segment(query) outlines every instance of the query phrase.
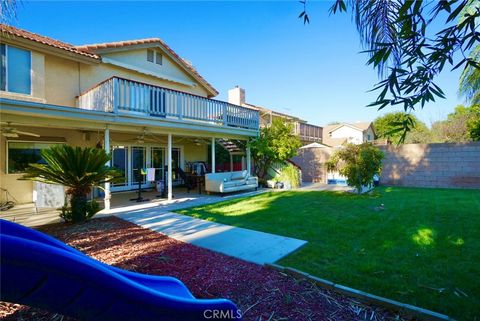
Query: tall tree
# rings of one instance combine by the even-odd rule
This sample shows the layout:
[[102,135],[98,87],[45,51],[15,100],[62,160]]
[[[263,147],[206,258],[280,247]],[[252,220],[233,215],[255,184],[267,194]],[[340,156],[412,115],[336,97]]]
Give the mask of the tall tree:
[[[367,63],[377,69],[381,80],[374,88],[379,94],[375,102],[368,105],[382,109],[388,106],[402,106],[405,112],[409,112],[418,107],[423,107],[427,102],[434,101],[435,97],[444,98],[444,92],[433,82],[443,69],[447,68],[480,68],[479,61],[467,55],[480,41],[480,33],[478,29],[478,19],[480,15],[480,0],[447,0],[439,1],[405,0],[336,0],[330,9],[332,13],[351,11],[362,42],[369,56]],[[307,24],[310,20],[306,7],[306,0],[302,0],[303,10],[299,17]],[[406,121],[400,124],[403,131],[409,131],[413,126],[413,122]],[[446,26],[440,30],[433,29],[438,25]]]
[[453,112],[448,115],[446,120],[435,122],[432,126],[432,138],[433,142],[465,142],[475,140],[480,140],[476,133],[480,131],[480,105],[474,105],[470,107],[466,107],[462,105],[457,106]]
[[[393,112],[377,117],[374,121],[374,126],[376,134],[379,138],[384,138],[388,139],[395,144],[402,142],[411,143],[428,143],[430,140],[430,135],[428,127],[424,123],[417,119],[414,115],[403,112]],[[405,121],[412,122],[414,127],[407,133],[399,129]]]

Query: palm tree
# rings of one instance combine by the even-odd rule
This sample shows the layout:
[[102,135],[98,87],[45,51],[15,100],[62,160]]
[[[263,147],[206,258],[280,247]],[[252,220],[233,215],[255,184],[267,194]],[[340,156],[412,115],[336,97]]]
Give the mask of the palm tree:
[[91,191],[93,187],[99,187],[106,182],[114,182],[118,180],[119,172],[105,165],[111,158],[103,149],[74,147],[66,145],[58,145],[42,151],[42,156],[47,164],[29,164],[25,174],[19,179],[36,181],[53,184],[59,184],[67,187],[66,193],[70,199],[70,204],[73,222],[84,222],[87,218],[87,196]]
[[[477,105],[480,104],[480,69],[472,65],[467,65],[463,71],[460,78],[459,90],[459,94],[464,97],[467,101],[473,105]],[[480,64],[480,44],[477,44],[475,48],[471,52],[468,58]]]

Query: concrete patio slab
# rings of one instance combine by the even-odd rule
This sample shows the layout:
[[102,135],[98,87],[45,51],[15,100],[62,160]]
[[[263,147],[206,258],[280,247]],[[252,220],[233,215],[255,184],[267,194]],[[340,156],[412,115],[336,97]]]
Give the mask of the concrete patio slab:
[[216,223],[170,212],[157,212],[147,209],[111,214],[149,229],[162,233],[170,237],[247,261],[259,264],[273,263],[298,249],[307,243],[306,241],[227,225]]

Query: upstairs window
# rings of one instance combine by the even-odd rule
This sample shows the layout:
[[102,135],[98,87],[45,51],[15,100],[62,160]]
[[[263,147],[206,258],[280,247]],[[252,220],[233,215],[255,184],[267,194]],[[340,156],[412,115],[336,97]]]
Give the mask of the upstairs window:
[[160,52],[154,50],[148,49],[147,52],[147,61],[150,62],[155,63],[159,65],[162,65],[162,56]]
[[31,52],[27,50],[22,49],[8,45],[0,44],[1,61],[0,82],[0,90],[17,93],[31,95]]
[[147,60],[148,62],[152,62],[153,64],[154,60],[154,51],[152,50],[147,50]]

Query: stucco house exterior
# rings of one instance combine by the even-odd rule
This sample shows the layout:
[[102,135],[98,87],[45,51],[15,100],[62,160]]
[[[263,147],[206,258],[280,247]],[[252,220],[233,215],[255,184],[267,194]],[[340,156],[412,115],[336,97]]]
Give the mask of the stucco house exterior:
[[[190,63],[179,56],[160,39],[155,38],[76,46],[3,24],[0,27],[1,35],[1,64],[0,115],[2,134],[0,138],[0,175],[1,187],[5,189],[21,203],[33,202],[34,186],[32,182],[17,180],[28,163],[40,160],[39,151],[54,144],[64,144],[105,148],[113,156],[110,164],[124,171],[124,182],[106,187],[105,208],[109,206],[110,192],[130,190],[138,186],[136,179],[138,168],[151,167],[156,169],[155,176],[168,182],[168,198],[172,199],[172,186],[177,178],[171,168],[185,168],[191,162],[209,162],[211,169],[215,172],[215,141],[246,140],[259,134],[259,111],[254,109],[212,99],[219,93],[196,70]],[[244,152],[242,166],[248,170],[251,166],[248,147]],[[143,180],[140,185],[147,188],[154,183]]]
[[294,133],[298,135],[303,145],[306,145],[314,142],[321,143],[323,134],[323,128],[317,125],[311,124],[304,120],[290,114],[282,113],[272,109],[252,104],[246,102],[246,98],[245,89],[237,86],[228,91],[228,102],[233,104],[243,106],[258,111],[260,115],[260,126],[265,127],[270,125],[274,119],[280,119],[284,121],[292,122],[294,125]]
[[340,146],[345,143],[360,144],[364,142],[373,142],[375,139],[375,131],[372,122],[357,122],[355,123],[341,123],[327,126],[323,127],[323,143],[329,146],[335,147]]

